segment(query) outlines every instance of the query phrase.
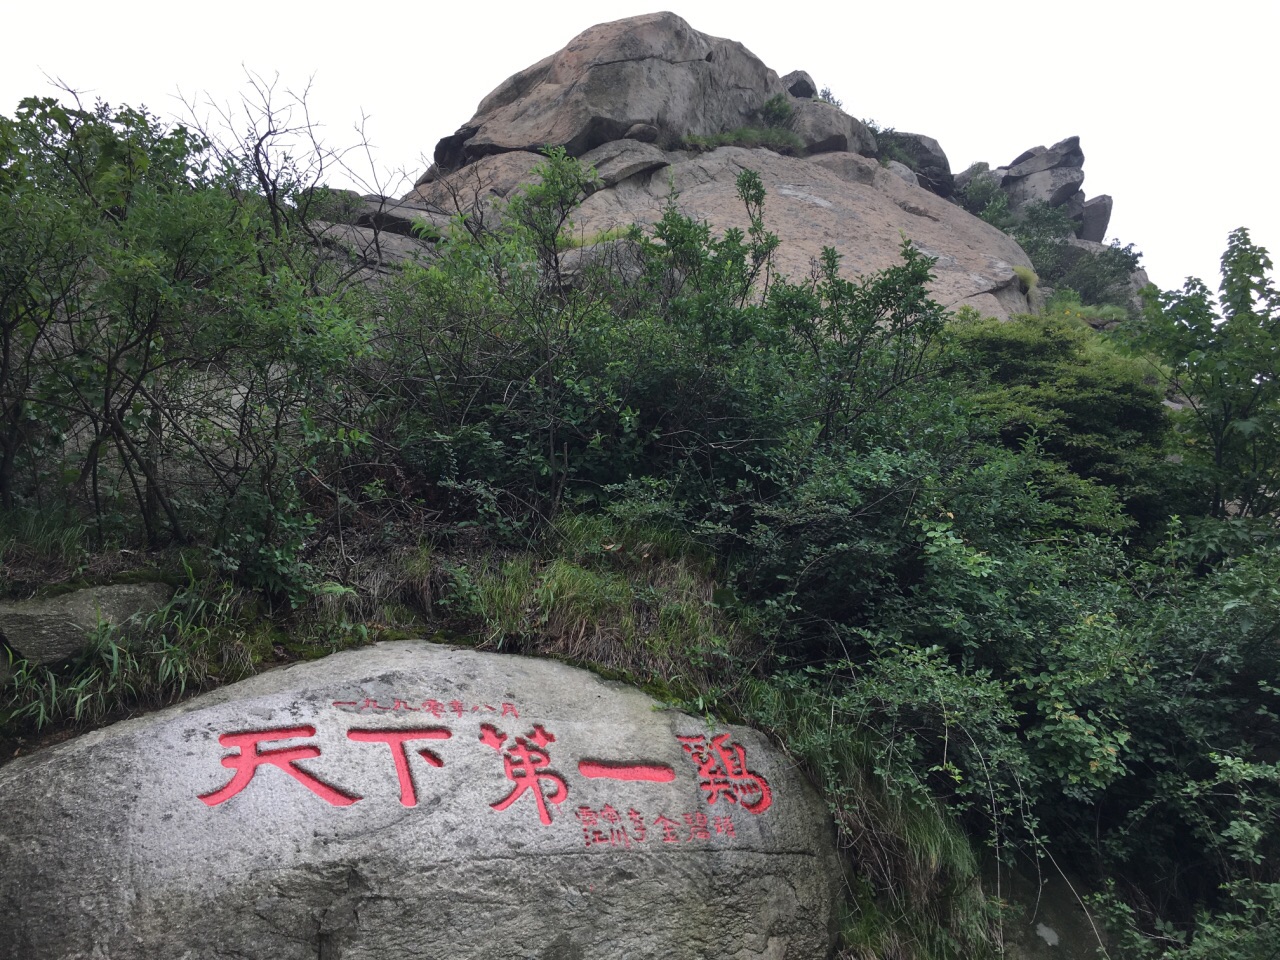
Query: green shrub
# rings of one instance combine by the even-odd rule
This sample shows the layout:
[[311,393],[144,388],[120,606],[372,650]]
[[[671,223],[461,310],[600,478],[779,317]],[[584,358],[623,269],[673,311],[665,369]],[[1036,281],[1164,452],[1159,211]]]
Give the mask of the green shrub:
[[1030,268],[1018,265],[1013,267],[1013,271],[1018,278],[1020,283],[1021,291],[1025,294],[1029,294],[1035,290],[1038,284],[1039,279],[1035,271]]
[[777,94],[766,101],[760,111],[761,118],[767,128],[785,128],[792,120],[794,113],[789,97],[785,94]]
[[693,136],[686,137],[683,144],[685,148],[701,152],[707,152],[722,146],[739,146],[747,148],[763,147],[784,155],[797,156],[804,156],[804,143],[798,135],[787,129],[779,127],[769,127],[763,128],[743,127],[725,133],[706,136]]

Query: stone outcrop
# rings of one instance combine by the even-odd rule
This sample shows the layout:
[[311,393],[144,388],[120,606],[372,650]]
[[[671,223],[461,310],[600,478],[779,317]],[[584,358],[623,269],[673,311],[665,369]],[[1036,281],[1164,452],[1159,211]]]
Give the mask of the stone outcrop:
[[793,113],[790,129],[800,137],[806,151],[811,154],[840,151],[871,155],[876,154],[877,144],[874,134],[860,121],[850,116],[834,105],[814,100],[800,100],[793,104]]
[[134,617],[152,614],[173,597],[173,588],[163,583],[138,583],[90,587],[52,597],[0,604],[0,637],[15,654],[36,664],[47,665],[70,658],[82,651],[101,623],[119,626]]
[[765,224],[781,239],[776,268],[794,279],[805,278],[825,245],[842,255],[842,269],[849,276],[863,275],[899,264],[903,236],[938,260],[930,293],[947,307],[968,305],[1000,317],[1030,309],[1012,268],[1031,264],[1015,240],[929,191],[910,184],[873,160],[849,152],[821,154],[810,159],[784,157],[766,150],[725,147],[708,154],[685,157],[672,155],[669,167],[630,179],[589,196],[574,216],[575,229],[588,236],[633,223],[648,224],[658,221],[674,188],[681,209],[719,233],[731,227],[746,229],[749,225],[734,183],[743,169],[756,170],[766,187]]
[[[718,231],[747,225],[734,181],[748,167],[760,173],[767,189],[766,223],[782,240],[777,267],[795,279],[808,276],[824,245],[838,250],[845,276],[859,276],[898,264],[904,235],[938,259],[932,294],[949,308],[967,304],[1000,317],[1031,309],[1012,269],[1030,263],[1015,241],[942,199],[952,193],[954,180],[942,145],[925,135],[890,132],[895,153],[910,162],[893,165],[870,129],[835,105],[811,99],[816,85],[804,70],[780,77],[739,44],[698,33],[677,16],[665,12],[604,24],[583,32],[559,52],[511,77],[485,98],[473,118],[438,144],[435,165],[390,214],[440,218],[465,211],[482,218],[532,176],[542,145],[558,145],[598,171],[598,188],[573,215],[575,233],[586,238],[631,225],[656,223],[675,190],[680,208]],[[781,95],[791,97],[790,129],[806,148],[804,158],[731,146],[700,154],[678,149],[688,135],[706,136],[758,123],[765,100]],[[885,167],[867,158],[883,154]],[[573,252],[575,265],[587,255]]]
[[943,197],[950,197],[954,190],[954,182],[947,156],[936,139],[920,134],[895,131],[882,137],[891,143],[895,153],[905,157],[902,161],[915,172],[921,186]]
[[1083,205],[1081,213],[1081,228],[1078,236],[1082,240],[1101,243],[1105,238],[1113,206],[1112,198],[1107,195],[1101,195],[1086,201]]
[[264,674],[161,712],[97,731],[0,767],[0,954],[32,960],[98,956],[121,960],[411,956],[437,960],[491,960],[496,957],[669,958],[806,960],[830,955],[841,883],[829,814],[791,761],[754,730],[718,724],[662,708],[640,692],[557,663],[403,641],[346,653]]
[[779,77],[740,43],[703,35],[673,13],[657,13],[599,25],[584,31],[562,50],[509,78],[482,101],[475,115],[454,134],[439,141],[433,158],[441,171],[450,172],[487,155],[512,151],[536,151],[547,145],[562,145],[575,157],[612,140],[622,139],[636,124],[651,125],[671,138],[716,134],[752,123],[765,101],[786,91]]
[[1009,197],[1009,210],[1015,214],[1029,203],[1040,202],[1062,209],[1077,224],[1076,235],[1082,239],[1099,242],[1105,237],[1112,208],[1111,197],[1103,195],[1087,200],[1082,189],[1085,177],[1083,167],[1085,158],[1077,135],[1055,143],[1052,147],[1036,146],[1025,151],[1006,166],[991,170],[986,163],[976,164],[955,179],[956,190],[962,190],[976,177],[992,178]]
[[796,98],[811,99],[818,95],[818,88],[812,77],[806,71],[796,70],[782,77],[782,85],[791,96]]

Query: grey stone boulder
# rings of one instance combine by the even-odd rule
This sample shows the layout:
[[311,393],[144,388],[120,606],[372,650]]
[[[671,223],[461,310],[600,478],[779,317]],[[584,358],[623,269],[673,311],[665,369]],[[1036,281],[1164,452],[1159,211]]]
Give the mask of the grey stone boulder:
[[520,151],[489,156],[463,169],[440,177],[417,187],[403,198],[402,202],[418,205],[423,208],[451,215],[475,211],[492,204],[493,200],[504,200],[517,187],[534,181],[533,168],[548,159],[537,152]]
[[807,960],[830,956],[841,881],[829,814],[792,762],[757,731],[675,713],[637,691],[561,664],[404,640],[278,670],[10,762],[0,772],[0,954],[28,960],[71,958],[222,960],[405,957],[457,960],[504,958]]
[[1042,146],[1032,148],[1022,154],[1009,165],[1006,175],[1007,179],[1019,179],[1039,172],[1066,167],[1082,168],[1085,158],[1079,144],[1079,136],[1071,136],[1047,148]]
[[1044,863],[1039,870],[1036,864],[1022,861],[1017,868],[1002,867],[998,880],[993,869],[988,866],[986,882],[993,889],[999,889],[1014,909],[1003,925],[1005,957],[1009,960],[1091,960],[1104,955],[1111,945],[1105,934],[1105,925],[1102,917],[1090,911],[1077,892],[1089,888],[1081,877],[1058,873]]
[[428,166],[427,170],[422,173],[414,183],[414,188],[422,185],[434,181],[440,174],[439,167],[433,162]]
[[417,236],[414,230],[424,224],[439,226],[439,212],[419,202],[399,200],[395,198],[375,195],[367,195],[362,198],[362,204],[352,221],[353,225],[409,237]]
[[660,132],[656,126],[646,123],[637,123],[628,128],[623,138],[648,143],[655,143],[659,138]]
[[101,623],[119,626],[136,616],[145,616],[155,612],[173,597],[173,588],[164,583],[137,583],[90,587],[45,599],[40,598],[12,603],[0,603],[0,636],[16,654],[36,664],[52,664],[69,658],[82,651]]
[[850,116],[835,105],[813,100],[801,100],[792,104],[793,110],[790,129],[800,137],[808,153],[851,152],[873,156],[876,152],[876,141],[873,133],[860,121]]
[[1065,200],[1060,206],[1061,212],[1071,219],[1080,222],[1083,217],[1083,213],[1086,203],[1084,191],[1077,191]]
[[812,77],[806,71],[798,70],[787,74],[781,78],[782,85],[791,96],[800,99],[810,99],[818,95],[818,89]]
[[1056,207],[1065,203],[1080,190],[1084,181],[1084,171],[1075,167],[1060,167],[1041,171],[1014,180],[1006,176],[1004,188],[1009,197],[1011,207],[1015,210],[1033,201],[1043,202]]
[[481,102],[474,117],[437,145],[434,160],[447,173],[490,154],[512,151],[536,151],[547,145],[564,146],[571,156],[579,156],[610,140],[622,139],[636,124],[648,124],[677,137],[716,134],[750,124],[764,102],[785,91],[777,75],[741,44],[700,33],[673,13],[655,13],[597,25],[576,36],[565,48],[507,79]]
[[652,144],[634,140],[611,141],[585,154],[580,159],[583,166],[595,168],[602,187],[611,187],[628,178],[669,166],[670,160],[664,152]]
[[1081,218],[1080,239],[1100,243],[1104,241],[1108,228],[1113,206],[1112,198],[1108,195],[1102,195],[1089,199],[1084,203]]
[[[319,244],[329,254],[359,268],[366,281],[377,281],[397,271],[404,262],[428,256],[432,244],[429,240],[416,238],[403,233],[350,224],[316,222],[314,226]],[[424,218],[423,223],[432,223],[442,236],[449,228],[449,217],[442,213],[433,218]]]
[[913,186],[919,186],[919,181],[915,172],[911,168],[900,162],[895,160],[890,160],[885,165],[885,169],[905,182]]
[[917,175],[921,186],[943,197],[950,197],[954,191],[954,182],[948,159],[940,144],[933,138],[919,134],[894,131],[880,138],[888,137],[894,147],[908,158],[908,164]]

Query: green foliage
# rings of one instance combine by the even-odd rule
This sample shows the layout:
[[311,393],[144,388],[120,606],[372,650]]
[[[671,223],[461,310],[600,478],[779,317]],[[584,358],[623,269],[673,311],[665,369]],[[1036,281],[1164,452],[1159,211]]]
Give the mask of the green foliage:
[[815,99],[820,102],[829,104],[838,108],[842,108],[843,104],[842,100],[836,98],[829,86],[823,86]]
[[722,146],[738,146],[751,149],[762,147],[787,156],[804,156],[804,143],[798,135],[784,127],[773,126],[763,128],[745,127],[719,134],[704,136],[691,135],[684,139],[684,148],[701,152],[708,152]]
[[[225,157],[215,165],[210,142],[182,128],[167,130],[150,114],[98,104],[92,111],[33,98],[22,102],[15,118],[0,120],[4,193],[0,198],[0,501],[5,508],[56,509],[86,501],[97,543],[133,538],[137,523],[148,546],[210,538],[256,586],[275,587],[235,557],[236,523],[248,504],[264,524],[253,536],[271,538],[294,475],[315,462],[298,425],[321,418],[320,406],[335,396],[327,376],[361,350],[359,333],[331,296],[316,288],[318,275],[282,220],[281,197],[247,195],[243,187],[254,171]],[[261,165],[266,144],[254,156]]]
[[1009,232],[1014,224],[1014,218],[1009,208],[1008,194],[1001,189],[999,181],[988,169],[986,164],[976,164],[965,172],[971,175],[965,185],[957,194],[957,198],[963,207],[970,213],[977,216],[998,229]]
[[878,158],[882,165],[887,164],[890,160],[899,162],[918,173],[919,163],[915,155],[906,145],[906,141],[891,127],[881,127],[873,120],[863,120],[864,125],[868,127],[875,135],[878,153]]
[[[1125,306],[1129,297],[1129,277],[1138,266],[1141,254],[1134,251],[1132,244],[1121,247],[1117,241],[1097,253],[1071,247],[1067,240],[1074,235],[1075,225],[1061,208],[1055,208],[1038,201],[1026,204],[1009,225],[1007,214],[1007,198],[1002,204],[997,198],[1006,196],[998,190],[978,213],[986,220],[1012,233],[1031,260],[1042,282],[1055,288],[1067,288],[1075,292],[1086,305],[1112,304]],[[974,186],[977,177],[966,186],[966,197],[972,188],[975,192],[965,205],[976,204],[984,188]]]
[[1001,442],[1013,450],[1033,441],[1039,451],[1068,467],[1074,475],[1093,484],[1093,497],[1112,491],[1151,537],[1178,506],[1178,473],[1166,463],[1167,422],[1160,392],[1150,381],[1150,368],[1139,360],[1123,356],[1081,322],[1082,309],[1072,301],[1058,299],[1044,317],[1017,317],[1007,323],[988,320],[959,326],[957,337],[973,361],[990,378],[988,386],[975,392],[974,400],[986,421],[998,429]]
[[1187,408],[1183,420],[1183,455],[1205,472],[1208,488],[1207,510],[1213,518],[1273,516],[1280,484],[1280,358],[1280,298],[1270,277],[1271,263],[1266,251],[1252,243],[1246,229],[1233,231],[1222,259],[1222,280],[1218,305],[1200,280],[1189,279],[1183,290],[1159,294],[1149,288],[1136,343],[1161,361],[1155,369],[1164,379],[1171,394]]
[[[202,599],[190,590],[151,622],[101,634],[81,661],[51,671],[16,662],[0,733],[94,720],[132,704],[158,704],[248,670],[258,658],[312,656],[379,636],[427,635],[584,662],[693,708],[763,724],[778,733],[822,785],[850,857],[849,952],[918,959],[988,956],[1000,942],[998,909],[983,894],[978,859],[1050,850],[1100,889],[1109,875],[1126,955],[1260,956],[1280,864],[1280,684],[1274,651],[1280,601],[1274,521],[1276,300],[1265,252],[1233,234],[1219,309],[1200,285],[1152,299],[1140,341],[1157,363],[1123,355],[1090,326],[1115,322],[1135,253],[1070,259],[1062,214],[1033,207],[1018,227],[1042,283],[1058,289],[1045,318],[951,320],[927,294],[933,262],[907,241],[894,267],[853,281],[828,249],[805,279],[778,276],[762,178],[748,170],[736,182],[748,226],[716,235],[672,200],[652,229],[576,237],[573,216],[598,179],[562,150],[550,150],[531,184],[432,235],[432,253],[366,285],[315,236],[308,217],[339,212],[350,199],[307,180],[301,159],[239,154],[136,112],[28,101],[0,135],[0,561],[11,584],[64,580],[121,548],[183,543],[216,588]],[[1170,430],[1156,382],[1162,375],[1186,404],[1179,464],[1168,461]],[[975,176],[962,201],[1003,226],[1002,192]],[[782,144],[793,135],[780,124],[756,133]]]
[[163,608],[141,621],[115,628],[102,624],[83,652],[66,665],[49,667],[15,659],[8,653],[12,673],[0,704],[0,731],[40,730],[53,724],[91,725],[126,708],[138,705],[161,706],[215,683],[237,680],[251,672],[255,656],[261,655],[255,635],[238,618],[236,593],[225,586],[196,588],[194,583]]
[[790,123],[793,117],[794,111],[789,98],[786,94],[777,94],[766,101],[760,110],[760,116],[767,128],[784,128]]
[[1024,294],[1028,294],[1035,290],[1038,284],[1039,279],[1035,272],[1029,268],[1021,266],[1014,266],[1013,271],[1018,278]]

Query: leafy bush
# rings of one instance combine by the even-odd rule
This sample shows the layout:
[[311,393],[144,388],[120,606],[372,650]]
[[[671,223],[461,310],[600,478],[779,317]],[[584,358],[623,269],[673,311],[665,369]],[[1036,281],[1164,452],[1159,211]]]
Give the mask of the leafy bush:
[[815,99],[821,102],[829,104],[842,109],[843,103],[840,99],[836,98],[829,86],[823,86]]
[[785,128],[792,120],[794,111],[787,94],[777,94],[767,100],[761,108],[760,115],[767,128]]
[[[1010,231],[1031,260],[1042,282],[1054,288],[1066,288],[1075,292],[1086,305],[1112,304],[1124,307],[1130,301],[1129,278],[1140,262],[1141,254],[1133,250],[1133,244],[1121,247],[1116,240],[1108,247],[1095,253],[1071,247],[1067,240],[1074,235],[1075,225],[1063,210],[1037,201],[1021,207]],[[983,209],[984,219],[994,223],[1005,215],[999,203],[993,200]]]

